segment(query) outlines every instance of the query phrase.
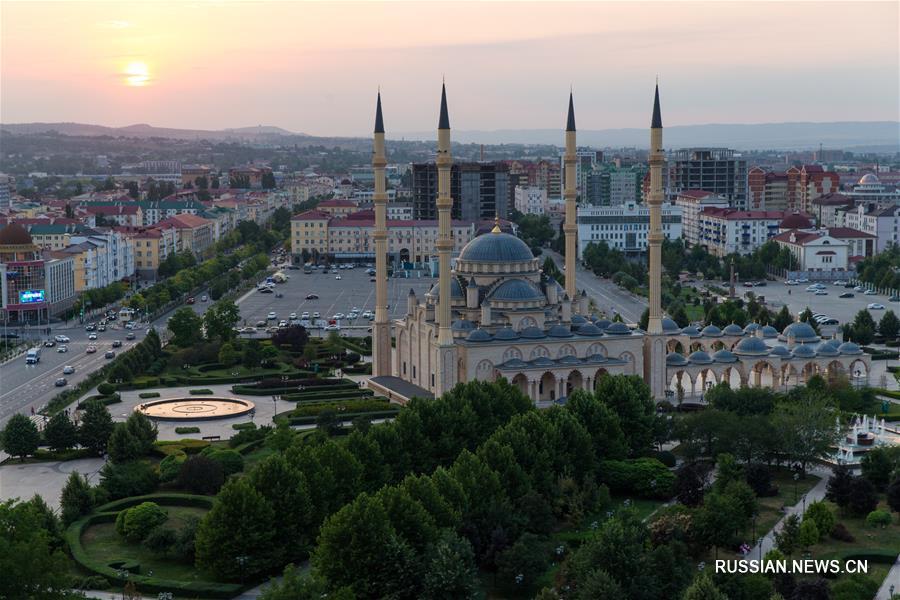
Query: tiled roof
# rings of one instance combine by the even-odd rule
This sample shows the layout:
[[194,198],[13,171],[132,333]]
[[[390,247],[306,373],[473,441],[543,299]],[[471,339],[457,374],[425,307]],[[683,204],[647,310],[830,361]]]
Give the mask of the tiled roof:
[[729,208],[708,207],[703,209],[700,215],[716,218],[720,218],[728,220],[782,220],[786,213],[783,211],[766,211],[762,210],[752,211],[747,211]]
[[854,229],[846,227],[834,227],[827,230],[830,236],[838,239],[855,238],[860,238],[875,239],[877,236]]
[[698,199],[707,197],[715,193],[702,190],[696,190],[692,189],[690,190],[684,190],[678,193],[679,196],[685,196]]
[[308,210],[308,211],[295,215],[290,219],[293,221],[326,220],[330,220],[332,217],[331,215],[325,212],[316,210]]

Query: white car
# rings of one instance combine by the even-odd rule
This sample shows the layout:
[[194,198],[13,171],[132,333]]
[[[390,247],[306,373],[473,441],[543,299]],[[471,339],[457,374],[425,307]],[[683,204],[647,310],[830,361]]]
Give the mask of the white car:
[[320,318],[320,316],[321,316],[319,311],[316,311],[312,313],[312,318]]
[[813,285],[806,287],[805,290],[805,291],[810,292],[814,292],[818,291],[818,288]]
[[345,319],[345,315],[342,313],[337,313],[331,317],[335,320]]
[[798,282],[794,280],[790,279],[785,281],[785,285],[792,286],[798,285]]
[[289,319],[296,319],[297,317],[297,313],[295,312],[291,312],[289,316]]
[[868,289],[863,292],[864,295],[876,295],[876,293],[874,290]]
[[61,345],[57,347],[57,353],[67,353],[68,351],[68,347],[64,345]]
[[[310,318],[310,314],[308,311],[304,311],[301,316],[300,318],[304,319],[308,319]],[[296,315],[296,313],[292,313],[292,318],[297,318]]]
[[73,374],[75,371],[74,367],[70,365],[66,365],[63,370],[63,374],[66,375]]
[[98,337],[96,333],[90,333],[88,337],[89,340],[93,341],[98,339]]
[[270,311],[267,316],[267,319],[270,320],[276,320],[277,318],[277,316],[275,312],[274,311]]
[[280,320],[278,326],[280,328],[284,328],[288,327],[288,322],[285,320]]
[[845,282],[840,280],[837,280],[833,282],[832,285],[837,286],[841,286],[845,285]]
[[883,305],[879,303],[871,303],[866,307],[870,310],[883,310],[885,309],[884,305]]
[[828,295],[828,292],[826,290],[818,289],[817,289],[813,295],[820,296]]
[[855,292],[863,292],[864,290],[865,289],[861,286],[857,286],[853,288]]
[[342,280],[342,279],[341,275],[336,275],[335,278],[337,280]]
[[327,325],[324,327],[324,331],[340,331],[340,326],[338,325]]
[[70,338],[64,335],[56,335],[54,339],[55,339],[56,342],[61,343],[68,343],[70,342]]

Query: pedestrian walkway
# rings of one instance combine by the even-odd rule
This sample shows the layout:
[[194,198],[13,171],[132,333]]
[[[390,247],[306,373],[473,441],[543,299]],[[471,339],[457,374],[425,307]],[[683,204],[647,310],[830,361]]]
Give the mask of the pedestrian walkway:
[[811,472],[822,477],[820,481],[804,496],[794,506],[787,508],[784,515],[769,532],[763,536],[762,543],[757,543],[741,560],[758,560],[775,547],[775,533],[781,530],[787,517],[795,514],[802,518],[806,507],[812,503],[824,499],[831,474],[830,469],[819,468]]
[[874,600],[891,600],[895,592],[900,593],[900,555],[896,560],[884,580],[876,595]]

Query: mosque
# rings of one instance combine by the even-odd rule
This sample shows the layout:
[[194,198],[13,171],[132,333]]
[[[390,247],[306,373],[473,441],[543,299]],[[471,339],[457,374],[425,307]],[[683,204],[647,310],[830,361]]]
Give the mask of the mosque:
[[814,374],[845,374],[858,381],[867,379],[871,361],[856,344],[821,339],[807,323],[793,323],[780,333],[770,326],[680,327],[662,313],[660,300],[664,150],[662,144],[662,122],[658,86],[655,92],[650,132],[649,255],[649,320],[646,332],[590,315],[588,296],[576,286],[576,132],[573,96],[570,92],[565,139],[565,221],[565,287],[544,274],[528,246],[516,236],[502,232],[499,226],[466,244],[451,267],[452,250],[450,176],[452,161],[446,87],[441,92],[437,151],[439,236],[435,247],[439,258],[439,282],[420,299],[410,290],[405,317],[390,323],[387,314],[387,248],[385,170],[385,136],[380,93],[377,99],[374,135],[376,308],[373,330],[373,375],[368,385],[378,393],[402,403],[414,397],[437,397],[461,382],[506,378],[539,405],[560,401],[577,389],[591,390],[603,375],[636,374],[643,377],[656,400],[700,397],[711,386],[725,380],[732,386],[763,386],[781,390],[804,383]]

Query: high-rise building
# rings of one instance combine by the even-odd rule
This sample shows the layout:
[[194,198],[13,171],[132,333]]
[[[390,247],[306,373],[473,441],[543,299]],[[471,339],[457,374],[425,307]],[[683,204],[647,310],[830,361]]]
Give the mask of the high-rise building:
[[[453,199],[452,218],[470,221],[483,219],[504,218],[508,217],[508,206],[510,195],[508,166],[498,162],[453,163],[450,178],[450,194]],[[413,163],[413,215],[415,219],[433,220],[437,218],[436,202],[438,185],[438,170],[435,163]]]
[[747,162],[732,150],[724,148],[688,148],[675,151],[670,155],[669,197],[673,201],[680,192],[691,189],[709,191],[727,198],[732,208],[746,209],[747,205],[748,183]]
[[[599,163],[602,162],[602,152],[591,149],[578,149],[576,152],[575,175],[576,181],[576,191],[583,199],[587,193],[589,177]],[[561,183],[565,184],[563,164],[564,164],[564,155],[560,155],[560,173],[563,175]]]
[[8,211],[11,206],[12,186],[13,182],[11,177],[4,174],[0,174],[0,211]]

